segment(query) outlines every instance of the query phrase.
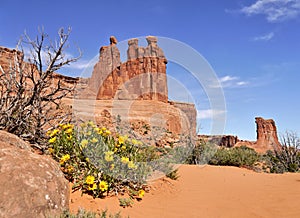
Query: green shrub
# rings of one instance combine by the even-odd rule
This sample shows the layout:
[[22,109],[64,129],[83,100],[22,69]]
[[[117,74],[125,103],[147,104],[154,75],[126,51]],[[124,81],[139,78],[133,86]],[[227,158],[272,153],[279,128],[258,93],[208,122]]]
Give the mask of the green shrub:
[[255,163],[259,160],[259,156],[255,150],[251,148],[244,146],[240,146],[242,147],[226,148],[222,148],[218,149],[214,156],[209,160],[209,164],[216,165],[233,166],[242,167],[253,167]]
[[275,147],[273,151],[268,151],[264,157],[265,159],[270,172],[273,173],[295,172],[300,172],[300,139],[297,134],[293,132],[288,131],[283,135],[281,137],[281,146]]
[[193,150],[190,155],[186,161],[186,163],[191,164],[207,164],[215,154],[217,150],[217,146],[213,144],[208,144],[204,142],[200,142],[200,143],[193,147]]
[[193,151],[190,157],[188,158],[187,163],[192,164],[207,164],[214,165],[231,166],[235,166],[239,167],[243,166],[248,167],[253,167],[256,162],[260,160],[260,155],[253,149],[245,146],[230,148],[220,148],[213,144],[208,144],[204,142],[200,142],[197,146],[195,146]]
[[73,189],[79,189],[86,193],[90,194],[95,197],[104,197],[112,193],[120,193],[127,192],[131,189],[137,191],[142,190],[147,178],[153,172],[153,168],[147,163],[153,159],[160,157],[155,148],[149,146],[145,146],[139,141],[132,139],[125,135],[113,134],[104,127],[100,128],[91,122],[81,124],[80,128],[70,124],[61,124],[58,128],[48,132],[49,138],[49,146],[48,150],[55,160],[59,162],[62,170],[68,180],[74,183]]

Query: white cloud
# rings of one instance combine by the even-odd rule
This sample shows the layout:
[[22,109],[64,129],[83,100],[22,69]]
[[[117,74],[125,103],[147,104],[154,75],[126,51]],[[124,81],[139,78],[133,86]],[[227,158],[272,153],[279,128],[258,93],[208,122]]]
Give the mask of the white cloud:
[[228,76],[225,76],[221,78],[219,78],[219,80],[222,84],[223,83],[230,81],[236,80],[239,78],[230,76],[226,75]]
[[232,76],[229,75],[219,78],[219,81],[214,81],[210,86],[210,88],[235,88],[244,86],[249,84],[249,82],[243,81],[242,81],[237,77]]
[[265,15],[268,22],[278,22],[290,19],[294,19],[300,15],[300,0],[257,0],[256,2],[249,6],[244,7],[239,11],[249,16],[262,14],[260,15]]
[[242,81],[235,83],[239,86],[243,86],[248,84],[248,82]]
[[213,119],[215,117],[221,116],[225,114],[226,112],[227,111],[219,110],[207,109],[205,110],[198,110],[197,113],[197,119]]
[[269,33],[261,36],[259,36],[252,39],[255,41],[267,41],[271,40],[274,36],[275,34],[272,32]]

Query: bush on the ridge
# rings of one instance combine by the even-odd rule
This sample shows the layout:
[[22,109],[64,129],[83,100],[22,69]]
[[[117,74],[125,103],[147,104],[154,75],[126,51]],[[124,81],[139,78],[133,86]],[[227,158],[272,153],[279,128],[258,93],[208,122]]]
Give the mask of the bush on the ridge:
[[219,148],[218,146],[211,144],[207,144],[204,142],[200,142],[194,149],[191,156],[189,158],[187,163],[192,164],[207,164],[214,165],[233,166],[242,167],[240,166],[253,167],[256,162],[259,161],[260,157],[258,153],[253,149],[245,146],[230,148]]
[[287,131],[286,133],[281,136],[281,146],[274,148],[274,151],[268,151],[265,156],[264,156],[267,163],[267,167],[268,167],[271,173],[297,172],[299,172],[300,170],[300,139],[296,133],[294,132]]
[[216,165],[232,166],[243,167],[241,166],[249,167],[253,167],[255,163],[259,160],[259,156],[255,150],[251,148],[244,146],[240,146],[242,147],[236,147],[228,149],[226,148],[222,148],[218,149],[214,156],[210,159],[209,164]]
[[186,161],[187,164],[205,164],[209,163],[209,161],[215,154],[217,150],[217,146],[213,144],[207,143],[206,143],[203,141],[201,141],[201,142],[193,147],[193,150],[189,156]]

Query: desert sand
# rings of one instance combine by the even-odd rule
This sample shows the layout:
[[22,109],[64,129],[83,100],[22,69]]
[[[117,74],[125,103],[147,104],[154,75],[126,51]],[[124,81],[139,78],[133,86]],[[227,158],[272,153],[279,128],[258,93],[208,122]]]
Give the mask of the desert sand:
[[145,194],[143,200],[139,202],[135,201],[133,207],[125,208],[120,207],[116,196],[105,199],[94,199],[90,196],[86,195],[81,196],[80,192],[71,193],[70,208],[74,213],[79,208],[83,208],[87,210],[100,211],[107,209],[112,213],[121,212],[122,217],[141,218],[172,217],[207,217],[211,218],[216,217],[237,217],[242,218],[251,217],[300,217],[300,174],[275,174],[257,173],[250,170],[231,167],[205,166],[198,166],[182,165],[179,169],[180,178],[176,181],[168,179],[160,179],[150,183],[151,191]]

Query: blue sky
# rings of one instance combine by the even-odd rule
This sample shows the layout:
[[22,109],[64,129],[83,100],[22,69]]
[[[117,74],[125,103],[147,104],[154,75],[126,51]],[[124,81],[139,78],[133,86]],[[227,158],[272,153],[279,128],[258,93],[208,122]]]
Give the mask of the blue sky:
[[[242,139],[254,140],[256,136],[254,117],[259,116],[266,118],[273,118],[277,124],[279,132],[283,132],[287,129],[296,131],[300,133],[300,118],[299,114],[300,104],[299,97],[300,85],[300,0],[212,0],[208,1],[200,0],[187,0],[183,1],[167,0],[160,0],[142,1],[138,0],[92,1],[75,1],[53,0],[49,1],[25,0],[2,0],[0,6],[0,25],[3,29],[0,33],[0,46],[14,47],[20,36],[26,30],[30,36],[36,35],[38,26],[44,26],[46,32],[53,38],[60,27],[72,26],[71,45],[79,46],[84,54],[80,61],[63,72],[75,76],[80,75],[83,66],[97,54],[100,46],[108,44],[109,35],[115,35],[119,41],[141,36],[152,35],[172,38],[187,44],[196,50],[207,60],[214,70],[223,86],[226,102],[226,122],[225,133],[237,135]],[[220,113],[210,108],[204,95],[194,96],[199,112],[200,133],[210,133],[210,115]],[[171,64],[168,67],[168,74],[175,76],[185,71]],[[71,49],[70,54],[75,51]]]

